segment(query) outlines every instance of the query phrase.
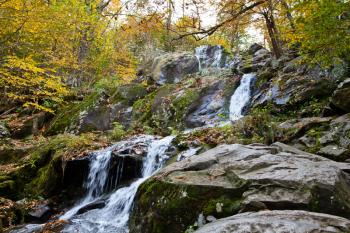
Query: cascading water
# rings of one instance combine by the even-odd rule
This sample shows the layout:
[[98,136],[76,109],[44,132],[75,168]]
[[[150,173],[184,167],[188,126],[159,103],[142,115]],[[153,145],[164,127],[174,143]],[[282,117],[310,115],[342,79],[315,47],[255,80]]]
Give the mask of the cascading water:
[[[74,232],[91,233],[108,232],[123,233],[128,232],[128,228],[127,224],[129,219],[129,214],[138,188],[142,183],[159,169],[161,168],[164,163],[168,158],[166,152],[174,138],[172,135],[159,140],[155,140],[149,145],[147,155],[143,160],[142,177],[133,182],[131,185],[121,188],[114,192],[108,199],[104,208],[100,209],[95,209],[79,215],[75,215],[80,208],[85,205],[81,204],[69,211],[60,218],[69,220],[69,224],[63,229],[63,232]],[[88,192],[85,198],[81,203],[91,203],[91,200],[95,200],[101,197],[103,188],[106,182],[105,174],[102,170],[107,168],[108,153],[102,153],[96,157],[96,158],[92,163],[87,184]]]
[[224,47],[217,45],[219,46],[202,45],[204,46],[197,47],[195,50],[195,55],[198,61],[199,65],[199,72],[203,74],[204,74],[208,73],[210,69],[218,70],[219,69],[226,68],[227,64],[227,58],[228,58],[224,51]]
[[230,102],[230,106],[229,110],[230,110],[229,116],[231,121],[235,121],[243,117],[243,112],[245,107],[249,104],[251,96],[251,87],[252,83],[255,78],[255,74],[254,73],[250,73],[248,74],[244,74],[241,80],[241,82],[239,86],[235,91],[231,98]]

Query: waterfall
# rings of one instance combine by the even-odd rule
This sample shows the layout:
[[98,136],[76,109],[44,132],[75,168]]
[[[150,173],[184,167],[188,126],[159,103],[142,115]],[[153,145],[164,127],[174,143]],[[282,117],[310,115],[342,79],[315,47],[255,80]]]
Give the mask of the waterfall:
[[244,109],[249,103],[250,102],[251,94],[251,87],[252,83],[255,78],[255,74],[254,73],[250,73],[248,74],[244,74],[241,80],[241,82],[239,86],[235,91],[231,98],[230,103],[230,109],[229,107],[230,112],[229,116],[231,121],[239,120],[242,116],[243,118]]
[[128,225],[129,215],[138,187],[148,178],[161,168],[164,163],[168,158],[166,152],[174,138],[173,136],[169,136],[162,139],[152,141],[148,148],[147,156],[143,159],[142,177],[136,180],[128,186],[118,189],[109,197],[104,208],[91,210],[85,213],[79,215],[75,215],[79,209],[88,203],[91,203],[91,200],[95,200],[103,194],[103,190],[106,183],[106,172],[111,151],[111,147],[104,152],[99,153],[92,162],[90,168],[90,172],[87,184],[88,192],[81,204],[66,213],[61,219],[69,220],[69,224],[64,228],[62,232],[73,232],[90,233],[109,232],[124,233],[128,232]]
[[208,73],[210,69],[218,70],[219,69],[225,68],[227,64],[227,54],[225,54],[224,49],[222,46],[216,45],[218,46],[203,45],[201,46],[196,48],[195,51],[195,55],[198,61],[199,65],[199,72],[203,74],[204,74]]

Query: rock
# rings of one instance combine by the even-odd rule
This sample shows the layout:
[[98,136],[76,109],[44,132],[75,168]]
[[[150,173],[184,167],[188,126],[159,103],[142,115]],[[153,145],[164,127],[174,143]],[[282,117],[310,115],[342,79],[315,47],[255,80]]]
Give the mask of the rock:
[[24,216],[23,215],[23,211],[19,205],[12,201],[11,200],[0,197],[0,233],[3,229],[1,228],[6,228],[11,226],[15,224],[21,224],[23,221]]
[[52,214],[51,208],[47,205],[46,204],[42,204],[40,205],[35,207],[28,213],[29,219],[30,222],[43,223],[47,221]]
[[238,85],[239,85],[240,79],[236,77],[234,78],[225,78],[207,77],[203,77],[200,81],[204,84],[202,85],[199,98],[192,104],[189,110],[185,120],[186,127],[191,128],[200,127],[206,125],[214,124],[224,120],[221,116],[226,114],[227,110],[224,106],[228,106],[231,96]]
[[123,102],[124,105],[130,106],[137,100],[143,98],[147,95],[147,90],[145,86],[141,84],[130,83],[132,84],[127,84],[119,86],[118,86],[116,91],[113,96],[112,96],[110,101],[113,102]]
[[212,223],[205,225],[197,230],[196,233],[213,233],[226,232],[228,233],[233,232],[237,233],[256,232],[273,232],[278,233],[293,232],[297,233],[316,232],[327,232],[338,233],[350,231],[350,220],[336,216],[324,214],[302,211],[296,211],[288,210],[280,211],[274,210],[276,211],[263,211],[255,213],[245,213],[222,219],[220,219]]
[[258,51],[262,49],[264,49],[264,47],[262,45],[255,43],[251,45],[248,50],[249,54],[253,55],[254,54]]
[[16,138],[23,138],[32,134],[36,134],[38,130],[42,128],[47,119],[47,115],[43,112],[29,116],[19,117],[14,120],[9,122],[8,124],[8,128],[11,134],[11,137]]
[[199,63],[197,59],[193,54],[185,53],[173,53],[169,54],[163,55],[154,59],[151,71],[151,75],[158,85],[163,85],[169,83],[177,83],[183,79],[185,75],[194,73],[198,72],[199,68]]
[[[63,186],[64,188],[69,190],[74,190],[77,194],[76,196],[80,195],[83,191],[83,185],[86,180],[87,177],[89,172],[90,161],[88,155],[87,157],[79,158],[72,160],[67,160],[63,161]],[[73,191],[70,192],[71,195]]]
[[302,58],[303,57],[298,57],[286,63],[282,71],[284,72],[282,73],[287,73],[296,72],[300,66],[300,62]]
[[321,148],[318,154],[323,155],[323,156],[332,158],[335,160],[338,160],[333,158],[339,157],[343,157],[342,156],[350,154],[350,153],[347,149],[341,148],[340,148],[336,145],[328,145],[328,146]]
[[97,201],[90,203],[86,205],[77,211],[76,215],[82,214],[91,210],[96,209],[100,209],[104,207],[105,207],[106,204],[104,200],[97,200]]
[[[312,117],[308,118],[293,119],[283,122],[277,127],[281,129],[285,132],[285,136],[288,137],[288,140],[302,135],[307,131],[312,128],[319,126],[323,124],[326,124],[331,122],[332,118],[328,117]],[[303,139],[304,143],[306,138]],[[307,142],[308,143],[311,141]]]
[[334,110],[340,110],[346,113],[350,112],[350,78],[348,78],[338,86],[338,87],[333,94],[331,101],[332,105],[335,106],[336,109]]
[[[168,233],[177,232],[182,232],[196,221],[198,215],[202,213],[206,216],[223,217],[232,215],[244,210],[245,206],[255,206],[260,209],[265,207],[270,210],[287,209],[299,209],[339,215],[345,217],[350,217],[350,182],[349,178],[350,164],[344,163],[338,163],[319,156],[303,152],[296,149],[292,150],[280,143],[272,146],[256,145],[222,145],[201,154],[167,166],[143,184],[139,188],[131,220],[131,232],[152,232],[152,226],[161,232],[166,228]],[[216,209],[218,202],[222,207],[222,212],[218,213]],[[210,172],[214,170],[222,172]]]

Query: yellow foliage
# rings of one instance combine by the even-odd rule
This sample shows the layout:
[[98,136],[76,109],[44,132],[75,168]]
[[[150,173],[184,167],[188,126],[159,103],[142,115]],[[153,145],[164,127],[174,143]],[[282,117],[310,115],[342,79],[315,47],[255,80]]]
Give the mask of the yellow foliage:
[[68,90],[62,83],[62,79],[49,73],[50,71],[38,67],[36,63],[30,58],[22,59],[13,56],[9,56],[4,59],[0,65],[0,85],[3,92],[0,95],[3,100],[7,99],[11,101],[22,103],[24,107],[28,107],[53,113],[53,109],[43,105],[44,101],[50,101],[57,104],[63,102],[63,97],[68,94]]

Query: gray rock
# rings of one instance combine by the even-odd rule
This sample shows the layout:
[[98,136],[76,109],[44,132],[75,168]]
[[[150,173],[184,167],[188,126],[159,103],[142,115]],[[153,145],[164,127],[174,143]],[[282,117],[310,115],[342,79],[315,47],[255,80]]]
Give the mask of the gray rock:
[[186,75],[198,72],[199,68],[199,63],[197,59],[193,54],[185,53],[172,53],[157,57],[153,62],[150,76],[151,75],[158,85],[162,85],[168,83],[177,83],[183,79]]
[[45,204],[43,204],[36,207],[28,213],[29,219],[29,221],[36,222],[40,222],[40,223],[44,222],[48,220],[52,213],[52,212],[51,208],[47,205]]
[[[226,120],[219,117],[225,114],[226,109],[224,108],[229,105],[230,98],[236,88],[239,84],[239,80],[237,77],[236,79],[209,77],[203,77],[201,80],[203,84],[202,90],[199,98],[190,108],[185,120],[186,127],[190,128],[199,127],[206,125],[214,124]],[[228,92],[224,90],[231,90]]]
[[248,52],[253,55],[254,54],[258,51],[262,49],[264,49],[264,47],[262,45],[255,43],[253,44],[249,47]]
[[76,214],[79,215],[94,209],[100,209],[104,207],[105,207],[106,203],[104,200],[99,200],[95,201],[86,205],[78,210]]
[[230,233],[245,233],[250,232],[269,233],[267,232],[283,233],[287,232],[300,233],[315,232],[319,233],[323,232],[334,233],[350,232],[350,221],[347,219],[335,216],[324,214],[302,211],[290,211],[292,210],[278,211],[263,211],[255,213],[245,213],[222,219],[220,219],[212,223],[207,224],[195,231],[197,233],[217,233],[221,232]]
[[[184,230],[183,226],[192,225],[196,220],[199,213],[223,217],[231,215],[243,210],[259,209],[290,209],[316,210],[323,213],[334,214],[350,218],[350,181],[349,176],[350,164],[337,162],[315,155],[300,151],[280,143],[271,146],[257,145],[222,145],[198,155],[170,165],[164,168],[151,179],[139,188],[137,202],[133,215],[133,224],[140,226],[145,232],[149,232],[149,228],[155,221],[160,228],[164,223],[173,232],[179,232]],[[222,212],[218,213],[214,208],[208,210],[209,203],[223,203]],[[177,211],[182,209],[187,209],[186,218]],[[185,191],[187,194],[185,198],[181,193]],[[135,228],[132,232],[139,232]]]
[[332,105],[336,107],[336,110],[339,109],[344,112],[346,113],[350,112],[350,78],[349,78],[345,80],[345,81],[341,83],[333,94],[331,101]]
[[321,148],[319,152],[317,153],[324,156],[333,158],[334,157],[340,157],[349,154],[349,151],[347,149],[341,148],[337,145],[328,145],[328,146]]

